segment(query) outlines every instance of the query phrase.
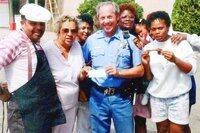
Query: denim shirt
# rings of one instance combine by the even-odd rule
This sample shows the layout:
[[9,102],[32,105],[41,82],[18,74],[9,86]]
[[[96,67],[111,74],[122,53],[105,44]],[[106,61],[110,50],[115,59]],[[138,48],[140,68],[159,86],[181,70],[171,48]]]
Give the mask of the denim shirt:
[[[128,69],[130,68],[141,64],[141,55],[142,51],[136,47],[133,41],[135,37],[131,35],[128,39],[123,38],[123,33],[121,29],[118,28],[118,29],[115,34],[110,38],[106,37],[105,32],[102,30],[98,31],[90,36],[87,40],[83,47],[83,53],[86,63],[90,60],[92,61],[92,69],[98,70],[99,69],[104,69],[108,66],[116,66],[118,70],[119,69]],[[107,75],[107,77],[96,78],[92,78],[92,80],[100,86],[105,87],[120,87],[126,79],[122,78],[115,77],[111,75]],[[132,51],[131,53],[130,50],[128,46],[128,41]],[[131,57],[130,55],[132,53],[132,60],[131,62]]]

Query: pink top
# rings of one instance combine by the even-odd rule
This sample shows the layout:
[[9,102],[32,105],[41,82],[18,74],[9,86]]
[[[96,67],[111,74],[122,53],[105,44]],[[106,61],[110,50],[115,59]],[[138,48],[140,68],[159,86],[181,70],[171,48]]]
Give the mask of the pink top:
[[[16,90],[23,85],[28,81],[28,57],[27,44],[30,47],[32,55],[32,75],[34,74],[37,62],[36,54],[35,53],[35,49],[33,46],[31,41],[23,31],[20,30],[13,33],[12,33],[6,37],[3,38],[0,42],[0,69],[4,67],[5,69],[6,76],[6,80],[8,84],[8,88],[10,92],[12,92]],[[39,50],[40,48],[39,43],[36,44],[36,45]]]

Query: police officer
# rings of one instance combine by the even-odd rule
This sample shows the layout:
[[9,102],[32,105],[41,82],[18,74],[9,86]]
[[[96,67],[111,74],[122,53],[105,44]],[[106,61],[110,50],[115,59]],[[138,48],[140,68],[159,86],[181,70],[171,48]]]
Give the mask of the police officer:
[[116,131],[116,132],[120,132],[133,133],[133,108],[129,97],[122,97],[121,93],[124,83],[131,78],[143,76],[144,72],[143,66],[141,64],[141,50],[136,47],[133,42],[134,36],[130,35],[129,39],[123,36],[123,31],[118,27],[117,23],[119,19],[119,8],[117,4],[113,2],[102,2],[98,4],[96,9],[100,27],[103,29],[98,31],[90,36],[83,47],[85,61],[92,60],[92,69],[89,75],[92,79],[93,85],[91,89],[90,104],[91,122],[92,132],[97,133],[105,133],[110,132],[111,117],[113,119]]

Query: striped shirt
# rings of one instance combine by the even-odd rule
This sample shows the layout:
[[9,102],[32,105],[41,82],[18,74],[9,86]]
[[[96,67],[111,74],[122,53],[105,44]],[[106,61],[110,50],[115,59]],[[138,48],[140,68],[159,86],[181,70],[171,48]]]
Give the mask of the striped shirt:
[[[27,46],[29,46],[31,50],[32,58],[32,74],[34,74],[37,62],[36,54],[35,53],[35,49],[31,41],[23,31],[19,30],[3,38],[0,42],[0,69],[4,67],[6,75],[6,80],[8,84],[9,91],[12,92],[15,90],[16,90],[23,85],[28,81],[28,55]],[[37,42],[36,47],[40,48],[38,43]]]

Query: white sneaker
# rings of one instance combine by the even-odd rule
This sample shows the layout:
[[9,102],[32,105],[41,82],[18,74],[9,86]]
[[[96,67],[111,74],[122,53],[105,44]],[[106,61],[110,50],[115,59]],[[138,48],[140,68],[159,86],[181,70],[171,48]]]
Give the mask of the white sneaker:
[[141,104],[143,105],[147,105],[148,104],[149,96],[149,95],[145,93],[144,95],[143,93],[143,99],[142,97]]

